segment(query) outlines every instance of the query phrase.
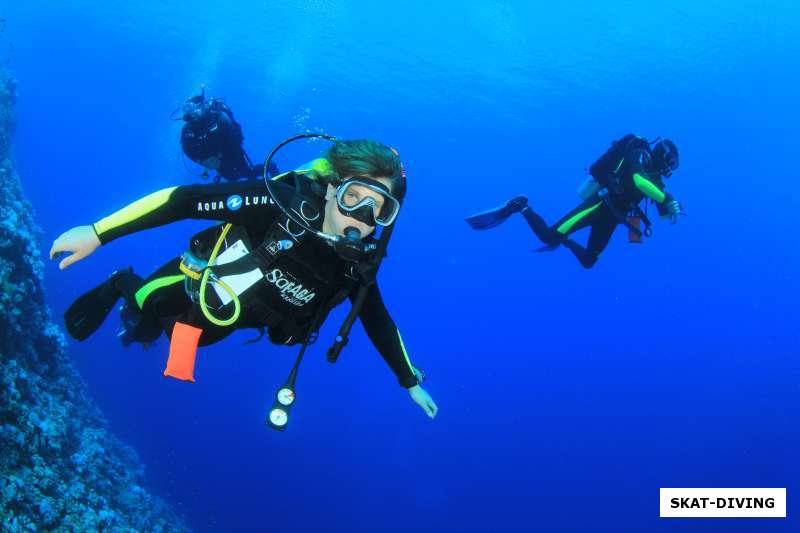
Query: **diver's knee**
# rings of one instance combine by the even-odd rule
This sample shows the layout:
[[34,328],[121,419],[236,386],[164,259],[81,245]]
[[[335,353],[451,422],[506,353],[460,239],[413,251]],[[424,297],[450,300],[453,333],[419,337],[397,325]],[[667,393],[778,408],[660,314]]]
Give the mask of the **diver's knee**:
[[553,245],[568,245],[569,239],[569,235],[565,233],[560,232],[554,227],[550,227],[547,232],[546,239],[542,239],[548,244]]

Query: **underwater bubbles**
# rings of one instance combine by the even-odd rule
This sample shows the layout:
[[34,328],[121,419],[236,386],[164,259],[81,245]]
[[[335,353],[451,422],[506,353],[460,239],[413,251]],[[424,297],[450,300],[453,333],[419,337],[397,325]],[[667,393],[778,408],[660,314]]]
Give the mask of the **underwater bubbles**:
[[[297,113],[292,118],[292,123],[298,133],[325,133],[325,129],[320,126],[311,126],[311,120],[312,112],[311,107],[301,106]],[[306,142],[310,143],[319,142],[320,138],[309,138]]]

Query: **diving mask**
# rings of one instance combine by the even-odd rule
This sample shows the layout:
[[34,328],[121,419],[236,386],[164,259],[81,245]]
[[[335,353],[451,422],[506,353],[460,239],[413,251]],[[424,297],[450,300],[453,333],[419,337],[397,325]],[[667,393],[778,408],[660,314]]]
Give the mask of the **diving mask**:
[[395,220],[399,212],[400,206],[399,200],[393,196],[384,184],[376,180],[365,177],[353,177],[342,182],[337,186],[336,193],[337,204],[341,213],[370,226],[379,226],[386,227],[391,225]]
[[672,173],[678,169],[679,165],[679,155],[678,150],[674,142],[668,139],[658,139],[652,151],[652,157],[660,173],[668,178]]

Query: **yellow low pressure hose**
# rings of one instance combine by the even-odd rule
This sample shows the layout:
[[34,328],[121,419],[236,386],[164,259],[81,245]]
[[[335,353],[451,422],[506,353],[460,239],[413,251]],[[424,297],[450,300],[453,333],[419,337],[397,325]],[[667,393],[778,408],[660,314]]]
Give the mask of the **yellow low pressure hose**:
[[225,290],[231,298],[234,304],[234,311],[231,317],[223,320],[215,317],[211,312],[206,304],[205,295],[209,277],[212,275],[211,268],[214,264],[220,248],[225,238],[231,227],[231,224],[226,224],[223,228],[222,232],[214,248],[202,275],[199,292],[200,300],[200,307],[203,314],[212,324],[223,327],[228,326],[236,322],[240,315],[241,309],[241,305],[238,297],[234,290],[226,283],[215,276],[212,281],[217,284]]

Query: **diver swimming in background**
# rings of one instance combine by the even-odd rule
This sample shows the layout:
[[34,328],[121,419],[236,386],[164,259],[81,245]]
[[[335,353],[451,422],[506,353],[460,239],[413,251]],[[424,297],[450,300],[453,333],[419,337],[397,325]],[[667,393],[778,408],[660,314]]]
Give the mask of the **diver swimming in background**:
[[[257,179],[263,174],[263,165],[254,165],[244,150],[242,128],[236,120],[230,107],[219,98],[206,99],[204,87],[200,94],[190,98],[179,108],[181,117],[174,117],[178,110],[173,113],[173,119],[185,121],[181,131],[181,146],[185,155],[194,162],[204,167],[204,177],[208,177],[208,170],[217,171],[213,181],[219,181],[221,177],[231,181],[242,179]],[[267,176],[276,176],[279,172],[275,165],[271,165]]]
[[[406,190],[406,176],[396,151],[374,140],[341,141],[319,134],[305,134],[283,142],[267,157],[267,165],[280,147],[301,137],[324,137],[335,142],[325,156],[302,168],[273,179],[172,187],[151,194],[91,225],[72,228],[54,241],[49,257],[70,253],[59,265],[62,269],[88,256],[100,246],[126,235],[188,218],[224,221],[191,237],[188,251],[170,261],[144,280],[128,269],[115,272],[104,282],[76,300],[64,315],[67,329],[72,337],[83,341],[98,329],[119,298],[125,298],[125,312],[133,316],[126,341],[151,342],[165,332],[171,337],[170,362],[175,355],[176,369],[167,364],[167,375],[193,381],[194,352],[198,346],[216,343],[241,328],[266,329],[272,343],[303,346],[289,381],[293,385],[300,359],[330,311],[348,298],[353,302],[350,325],[357,315],[371,341],[414,401],[433,419],[439,409],[421,385],[424,374],[411,364],[401,337],[384,304],[375,277]],[[344,325],[336,340],[339,351],[348,341]],[[284,389],[277,395],[282,405],[295,397]],[[279,430],[286,423],[281,413],[270,423]],[[327,357],[334,362],[339,352],[332,349]],[[377,227],[381,228],[380,238],[373,237]]]
[[[671,140],[658,138],[653,144],[641,137],[629,133],[613,143],[610,149],[590,167],[591,177],[586,180],[578,191],[584,202],[565,215],[554,225],[548,226],[541,216],[531,209],[525,196],[516,197],[500,207],[468,217],[466,221],[475,230],[485,230],[499,225],[515,213],[521,213],[534,233],[545,245],[540,251],[551,251],[563,245],[569,249],[586,269],[593,267],[610,240],[617,225],[625,225],[629,230],[630,242],[642,242],[642,236],[651,236],[651,225],[646,213],[639,205],[643,199],[649,199],[656,203],[659,214],[675,224],[683,213],[681,205],[670,193],[666,193],[664,179],[669,178],[679,165],[679,154],[676,146]],[[586,226],[591,229],[586,247],[568,237]],[[646,228],[640,229],[642,221]]]

